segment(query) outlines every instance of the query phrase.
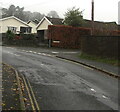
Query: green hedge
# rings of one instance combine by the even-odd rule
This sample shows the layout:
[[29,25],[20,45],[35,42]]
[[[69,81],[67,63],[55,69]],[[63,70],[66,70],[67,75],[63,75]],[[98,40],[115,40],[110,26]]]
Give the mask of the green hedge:
[[81,40],[82,41],[81,44],[81,50],[84,54],[85,53],[89,55],[92,55],[101,57],[112,58],[118,59],[119,58],[120,60],[120,52],[119,52],[120,50],[118,44],[119,42],[120,44],[120,36],[84,36],[86,37],[82,37]]
[[22,37],[23,40],[36,40],[36,35],[34,34],[18,34],[18,36]]
[[[4,35],[4,41],[3,39],[4,44],[11,45],[25,46],[37,46],[38,45],[38,41],[36,37],[36,35],[32,34],[16,34],[14,38],[12,39],[8,39],[6,36],[8,35]],[[19,37],[21,38],[18,38]]]
[[14,45],[23,46],[37,46],[37,40],[13,40],[10,44]]

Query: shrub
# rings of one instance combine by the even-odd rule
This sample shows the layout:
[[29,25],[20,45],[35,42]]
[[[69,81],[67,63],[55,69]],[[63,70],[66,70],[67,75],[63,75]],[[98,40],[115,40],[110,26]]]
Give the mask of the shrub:
[[7,41],[8,40],[13,40],[15,38],[15,34],[9,30],[6,32]]
[[36,38],[35,34],[20,34],[20,38],[21,36],[23,40],[36,40]]
[[17,35],[15,36],[15,40],[19,40],[23,38],[22,37]]

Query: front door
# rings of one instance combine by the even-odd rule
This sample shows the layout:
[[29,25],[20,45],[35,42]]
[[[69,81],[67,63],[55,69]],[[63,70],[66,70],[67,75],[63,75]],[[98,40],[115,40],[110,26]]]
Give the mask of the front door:
[[39,42],[42,43],[44,43],[44,30],[38,30],[37,33]]

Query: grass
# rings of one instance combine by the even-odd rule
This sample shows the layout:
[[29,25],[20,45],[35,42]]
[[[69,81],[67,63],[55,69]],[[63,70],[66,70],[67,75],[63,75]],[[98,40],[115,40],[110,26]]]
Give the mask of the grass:
[[120,60],[108,58],[105,58],[96,56],[90,55],[83,53],[80,55],[79,54],[79,58],[90,60],[97,61],[95,62],[100,62],[113,65],[115,66],[119,66],[120,68]]

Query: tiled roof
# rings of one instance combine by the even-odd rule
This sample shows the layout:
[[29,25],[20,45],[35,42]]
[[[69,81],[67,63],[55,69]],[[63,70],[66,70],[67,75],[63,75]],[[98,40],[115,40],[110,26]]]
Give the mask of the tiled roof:
[[39,23],[39,22],[36,18],[33,22],[37,24]]
[[[118,28],[117,24],[115,23],[117,22],[106,22],[94,21],[94,28],[97,29],[102,29],[113,30],[117,30]],[[92,21],[90,20],[85,20],[85,24],[84,27],[86,27],[91,28],[92,26]]]
[[31,22],[32,22],[37,25],[39,22],[40,21],[34,20],[33,21],[31,20],[30,20],[26,23],[29,24]]
[[47,19],[54,25],[62,25],[63,23],[62,24],[63,19],[57,18],[51,18],[46,16]]

